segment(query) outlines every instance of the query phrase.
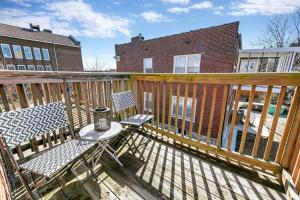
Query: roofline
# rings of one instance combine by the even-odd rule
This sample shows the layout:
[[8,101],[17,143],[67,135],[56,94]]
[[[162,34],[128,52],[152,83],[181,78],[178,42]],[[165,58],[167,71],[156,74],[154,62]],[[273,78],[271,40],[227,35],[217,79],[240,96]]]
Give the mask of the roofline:
[[80,44],[79,46],[75,45],[70,45],[59,43],[48,42],[44,41],[29,39],[28,38],[16,37],[12,36],[0,35],[0,37],[14,38],[17,39],[26,40],[31,41],[44,43],[58,45],[72,47],[81,48]]
[[[239,26],[239,21],[233,21],[235,22],[225,23],[220,25],[212,26],[204,28],[197,29],[189,31],[173,34],[159,37],[155,38],[147,39],[148,40],[143,40],[143,42],[145,42],[158,39],[169,37],[175,36],[183,34],[188,33],[199,31],[205,30],[208,29],[220,27],[226,25],[235,24],[236,22]],[[128,42],[127,43],[117,44],[114,45],[123,45],[130,44],[133,42]]]
[[257,49],[243,49],[239,50],[239,53],[261,53],[266,52],[264,53],[273,52],[275,53],[280,52],[300,52],[300,47],[281,47],[277,48],[273,48]]

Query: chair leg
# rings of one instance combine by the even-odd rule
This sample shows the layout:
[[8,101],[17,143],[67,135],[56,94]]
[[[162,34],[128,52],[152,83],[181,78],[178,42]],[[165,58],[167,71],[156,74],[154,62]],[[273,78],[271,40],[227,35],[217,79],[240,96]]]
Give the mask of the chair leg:
[[65,193],[62,187],[56,177],[54,179],[58,185],[59,185],[60,189],[64,195],[66,199],[67,198],[69,197],[65,194]]
[[91,171],[92,174],[96,181],[100,181],[99,180],[94,171],[89,165],[89,164],[85,158],[84,157],[83,155],[82,158],[82,159],[87,168]]

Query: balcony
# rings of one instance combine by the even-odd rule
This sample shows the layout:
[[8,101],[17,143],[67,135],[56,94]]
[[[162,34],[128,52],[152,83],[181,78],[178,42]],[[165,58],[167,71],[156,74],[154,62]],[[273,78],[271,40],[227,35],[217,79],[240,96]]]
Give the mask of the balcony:
[[[82,127],[94,121],[90,110],[98,105],[105,105],[111,108],[110,94],[131,89],[134,92],[139,113],[150,113],[154,115],[154,121],[146,126],[146,130],[139,130],[131,136],[124,127],[124,136],[120,136],[111,143],[124,166],[120,166],[105,153],[95,168],[99,180],[95,181],[85,173],[84,166],[78,163],[75,174],[68,171],[60,178],[65,191],[71,194],[73,198],[114,199],[275,199],[296,198],[300,189],[300,155],[299,151],[300,139],[299,129],[300,115],[300,73],[222,74],[142,74],[106,73],[48,72],[21,72],[3,71],[0,75],[0,83],[1,111],[15,110],[56,101],[63,101],[72,128],[52,133],[46,137],[39,137],[14,148],[14,156],[21,162],[27,158],[70,139],[73,132],[77,133]],[[26,198],[26,193],[8,162],[3,157],[1,177],[6,174],[8,181],[1,179],[2,186],[9,185],[8,190],[15,199],[22,199]],[[64,197],[54,182],[43,188],[39,194],[42,199],[60,199]],[[247,100],[244,115],[240,115],[241,101],[245,96]],[[254,106],[258,100],[262,106],[259,114],[255,112]],[[130,109],[120,115],[123,117],[130,116],[134,111]],[[283,104],[288,104],[289,109],[282,113]],[[243,86],[251,87],[250,91],[242,91]],[[257,87],[266,87],[266,91],[257,91]],[[268,113],[272,104],[275,112]],[[274,88],[279,89],[279,93],[274,93]],[[286,103],[287,96],[292,100]]]

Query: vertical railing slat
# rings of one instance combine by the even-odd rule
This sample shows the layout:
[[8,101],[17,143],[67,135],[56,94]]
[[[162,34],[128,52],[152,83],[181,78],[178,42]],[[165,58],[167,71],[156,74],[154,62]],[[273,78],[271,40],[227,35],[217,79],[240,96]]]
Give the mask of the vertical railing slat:
[[217,90],[217,86],[214,86],[213,91],[211,105],[211,107],[209,121],[207,133],[206,140],[206,142],[209,146],[210,144],[211,136],[213,121],[215,120],[213,120],[215,109]]
[[181,127],[181,136],[183,137],[184,135],[186,120],[187,103],[188,98],[189,84],[187,83],[185,83],[185,91],[184,89],[185,93],[184,95],[183,110],[182,122]]
[[250,90],[250,95],[247,109],[247,113],[246,117],[242,134],[242,136],[239,149],[239,153],[243,153],[245,144],[248,131],[249,123],[250,123],[250,119],[252,111],[252,107],[254,99],[254,98],[256,91],[256,85],[252,85],[251,92]]
[[218,129],[217,146],[220,147],[221,147],[221,142],[223,130],[224,121],[225,117],[225,113],[227,105],[228,90],[229,86],[228,85],[224,85],[223,90],[223,94],[221,107],[220,116],[220,121]]
[[196,108],[195,110],[196,106],[196,100],[197,88],[197,84],[194,83],[193,86],[192,101],[191,114],[190,118],[189,127],[188,137],[191,138],[192,138],[192,134],[194,122],[195,119],[194,119]]
[[169,129],[171,129],[171,125],[172,109],[172,105],[173,107],[172,103],[173,87],[173,82],[170,82],[169,85],[169,103],[168,118],[168,131],[172,131]]
[[205,83],[202,88],[203,88],[201,103],[200,107],[199,118],[198,131],[197,133],[198,137],[198,141],[201,141],[202,129],[203,120],[205,107],[206,98],[207,90],[207,86]]
[[176,133],[178,125],[178,116],[179,110],[180,92],[180,83],[178,83],[177,86],[176,100],[176,104],[175,119],[175,133]]

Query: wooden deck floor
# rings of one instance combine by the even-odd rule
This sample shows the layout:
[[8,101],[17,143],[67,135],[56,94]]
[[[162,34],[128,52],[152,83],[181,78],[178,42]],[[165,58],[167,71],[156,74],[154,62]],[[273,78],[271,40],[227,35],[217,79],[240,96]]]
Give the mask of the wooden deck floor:
[[[137,199],[221,199],[285,199],[285,195],[283,189],[272,177],[266,176],[255,177],[255,175],[242,172],[237,168],[226,167],[218,165],[216,161],[212,162],[200,156],[190,153],[187,151],[146,136],[141,134],[128,135],[125,140],[119,141],[116,147],[120,161],[124,164],[123,168],[119,165],[105,153],[101,159],[101,163],[96,166],[95,170],[99,180],[95,182],[92,177],[86,179],[86,173],[83,165],[74,168],[79,175],[77,180],[70,171],[60,179],[61,183],[65,184],[64,191],[68,193],[73,192],[71,199],[91,199],[88,192],[93,195],[94,199],[122,199],[126,200]],[[43,199],[65,199],[55,182],[42,191]],[[78,179],[85,180],[84,187],[78,183]],[[131,145],[133,152],[128,149]]]

